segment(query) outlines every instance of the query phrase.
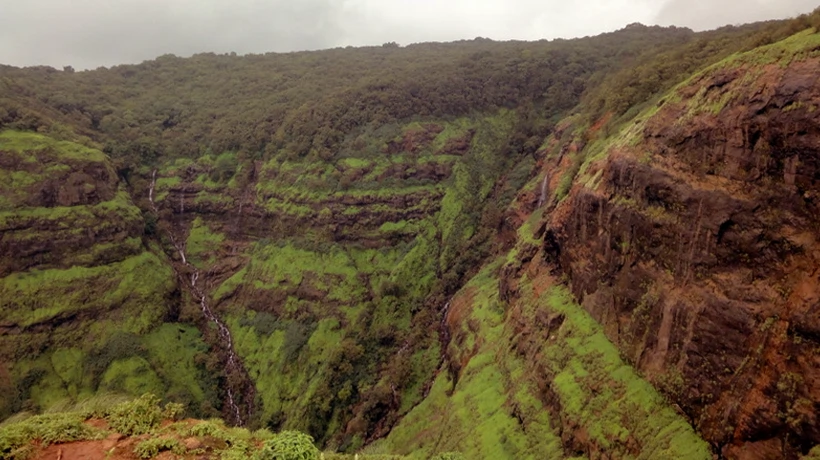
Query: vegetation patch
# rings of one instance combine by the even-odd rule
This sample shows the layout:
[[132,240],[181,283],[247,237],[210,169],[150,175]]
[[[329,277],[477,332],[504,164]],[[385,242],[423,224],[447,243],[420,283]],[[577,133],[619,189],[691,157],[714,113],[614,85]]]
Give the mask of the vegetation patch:
[[23,421],[19,422],[0,425],[0,457],[7,459],[26,459],[32,450],[31,442],[36,441],[46,446],[52,444],[99,438],[103,432],[85,424],[86,415],[74,413],[55,413],[34,416]]
[[192,262],[202,268],[215,260],[215,252],[217,252],[225,238],[222,234],[213,232],[201,218],[197,216],[194,220],[187,240],[186,253]]

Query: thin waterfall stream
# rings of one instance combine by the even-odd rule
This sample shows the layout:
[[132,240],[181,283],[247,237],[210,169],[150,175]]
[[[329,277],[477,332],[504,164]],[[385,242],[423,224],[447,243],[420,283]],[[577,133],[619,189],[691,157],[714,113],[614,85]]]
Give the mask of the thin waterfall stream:
[[451,338],[449,328],[447,324],[447,316],[451,305],[451,301],[448,301],[445,305],[442,310],[439,328],[439,335],[441,339],[444,348],[449,343]]
[[544,179],[543,179],[541,187],[539,200],[537,206],[539,208],[546,202],[548,189],[549,185],[549,173],[545,173]]
[[[189,262],[184,251],[184,247],[179,244],[169,230],[167,235],[175,249],[178,253],[184,266],[191,272],[189,283],[190,292],[199,303],[202,314],[205,319],[216,327],[217,336],[227,355],[226,364],[226,375],[232,375],[236,374],[245,375],[245,372],[236,354],[230,331],[221,319],[209,307],[207,294],[198,282],[200,277],[199,269]],[[243,426],[246,422],[243,418],[233,390],[230,385],[226,385],[226,403],[235,420],[236,426]],[[156,184],[156,171],[154,169],[148,195],[150,204],[155,214],[160,215],[154,200],[154,192]]]

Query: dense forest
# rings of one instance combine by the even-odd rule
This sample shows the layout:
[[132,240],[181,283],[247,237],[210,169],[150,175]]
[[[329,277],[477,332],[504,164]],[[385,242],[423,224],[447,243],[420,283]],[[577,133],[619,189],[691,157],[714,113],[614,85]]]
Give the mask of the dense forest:
[[330,158],[344,154],[351,140],[365,131],[410,119],[453,117],[505,108],[521,110],[522,135],[540,136],[584,99],[581,109],[592,121],[607,113],[619,115],[684,79],[694,71],[733,54],[782,39],[810,25],[810,17],[788,22],[761,23],[695,34],[690,29],[651,27],[633,24],[620,31],[584,39],[531,42],[496,42],[484,39],[451,43],[422,43],[401,48],[392,46],[249,56],[201,54],[186,59],[168,55],[144,63],[83,72],[47,68],[2,68],[3,83],[1,124],[9,128],[51,132],[57,137],[85,136],[98,143],[114,159],[146,165],[159,159],[200,156],[234,150],[250,158]]
[[[781,379],[763,384],[751,378],[767,361],[749,337],[778,330],[786,315],[765,310],[798,290],[794,278],[811,264],[808,236],[774,238],[780,227],[810,228],[816,175],[797,173],[797,165],[817,165],[815,134],[816,82],[806,84],[818,60],[820,11],[807,16],[704,31],[636,24],[597,37],[533,42],[475,40],[258,55],[166,55],[140,64],[85,70],[0,66],[0,290],[0,416],[74,408],[89,399],[151,393],[199,418],[221,417],[240,427],[307,432],[327,452],[407,455],[417,459],[459,450],[468,458],[736,458],[757,448],[798,459],[820,441],[814,410],[818,405],[803,351],[820,344],[794,320],[760,343],[792,343]],[[757,297],[725,292],[690,300],[746,270]],[[708,305],[719,297],[721,313],[748,305],[749,314],[714,318],[677,305]],[[757,103],[760,107],[745,125],[713,133],[709,127],[739,119]],[[806,203],[780,206],[785,187],[798,187]],[[793,214],[752,212],[726,196]],[[775,94],[762,102],[745,93],[756,86]],[[715,216],[733,209],[724,221],[700,223],[710,208]],[[794,263],[792,268],[755,269],[773,261]],[[279,438],[255,434],[258,444]],[[772,404],[753,408],[754,397]],[[685,340],[674,333],[692,327]]]

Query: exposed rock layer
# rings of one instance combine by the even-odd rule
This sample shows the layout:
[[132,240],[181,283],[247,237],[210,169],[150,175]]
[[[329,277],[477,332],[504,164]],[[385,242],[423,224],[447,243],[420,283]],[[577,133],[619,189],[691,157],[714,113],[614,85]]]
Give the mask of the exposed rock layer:
[[[567,275],[576,296],[639,369],[670,394],[714,447],[730,458],[761,458],[755,452],[770,452],[775,456],[792,459],[820,441],[817,411],[820,400],[820,318],[817,311],[820,298],[820,247],[817,243],[820,227],[820,121],[815,111],[820,104],[820,63],[811,59],[786,66],[746,67],[711,72],[679,90],[680,102],[669,100],[645,123],[636,146],[614,147],[608,159],[591,169],[600,168],[598,182],[589,187],[579,186],[548,216],[544,261]],[[697,105],[729,100],[724,108],[702,110]]]

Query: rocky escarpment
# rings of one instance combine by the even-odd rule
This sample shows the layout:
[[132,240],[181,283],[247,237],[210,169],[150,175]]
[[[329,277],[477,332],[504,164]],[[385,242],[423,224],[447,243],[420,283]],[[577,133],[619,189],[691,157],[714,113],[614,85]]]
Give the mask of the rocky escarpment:
[[174,323],[179,311],[179,295],[170,265],[145,240],[146,221],[115,172],[109,158],[98,149],[33,133],[6,131],[0,134],[0,250],[4,257],[0,258],[0,412],[3,416],[23,410],[34,410],[107,392],[174,394],[195,404],[201,403],[213,382],[204,372],[204,361],[194,362],[194,356],[208,350],[195,328]]
[[74,265],[88,266],[119,261],[140,251],[140,239],[144,226],[140,211],[133,205],[126,192],[118,192],[119,180],[108,160],[100,151],[69,142],[59,142],[47,137],[35,134],[5,132],[0,137],[0,197],[0,250],[5,255],[0,262],[0,277],[31,268],[68,267]]
[[586,169],[566,200],[545,216],[544,263],[568,278],[576,298],[603,326],[607,335],[638,368],[670,396],[717,451],[729,458],[796,458],[820,441],[817,413],[820,396],[817,350],[820,346],[818,315],[820,253],[818,249],[820,174],[820,92],[817,36],[807,32],[780,44],[729,60],[686,83],[667,97],[647,120],[639,119],[605,147],[609,156]]
[[[411,123],[394,139],[386,138],[366,139],[371,144],[382,144],[376,152],[354,152],[336,161],[318,161],[305,159],[260,161],[238,159],[234,153],[221,157],[226,167],[205,157],[195,161],[169,164],[158,170],[157,199],[161,219],[188,222],[187,216],[206,216],[210,223],[234,240],[269,239],[272,233],[278,238],[304,236],[307,230],[332,241],[353,243],[375,248],[413,239],[417,229],[412,225],[437,214],[455,166],[471,149],[476,128],[456,126],[445,132],[445,124],[428,123],[420,124]],[[357,139],[347,149],[363,148]]]
[[[154,233],[179,276],[179,284],[196,302],[183,298],[178,318],[199,325],[214,355],[226,356],[235,351],[247,371],[233,373],[224,380],[253,406],[251,424],[308,431],[321,441],[350,446],[384,436],[406,411],[423,399],[423,391],[440,359],[439,340],[432,305],[457,285],[459,276],[482,258],[493,228],[480,229],[483,208],[499,199],[493,188],[517,162],[497,154],[513,131],[516,113],[506,110],[440,122],[395,124],[375,134],[367,131],[345,143],[337,159],[289,156],[287,151],[262,161],[241,151],[166,161],[154,170],[144,168],[132,175],[129,188],[154,225]],[[231,335],[217,336],[194,304],[204,300],[211,312]],[[245,391],[248,376],[256,391]],[[223,350],[220,344],[230,342],[230,350]]]

